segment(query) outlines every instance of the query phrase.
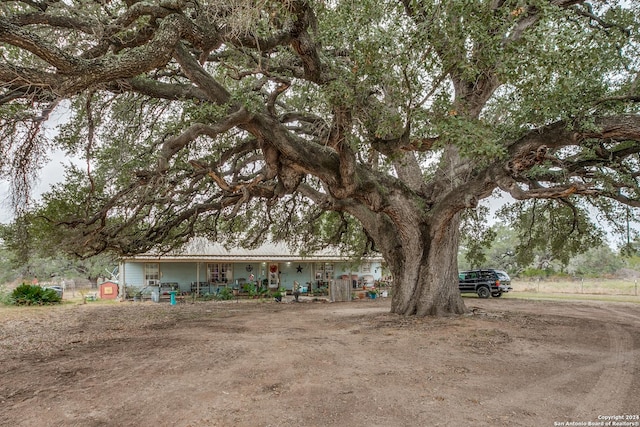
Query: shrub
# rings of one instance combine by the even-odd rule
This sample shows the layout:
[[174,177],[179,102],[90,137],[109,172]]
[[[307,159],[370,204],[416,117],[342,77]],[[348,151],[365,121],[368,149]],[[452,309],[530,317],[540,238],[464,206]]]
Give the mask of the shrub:
[[14,305],[47,305],[61,302],[61,298],[55,290],[43,288],[39,286],[24,283],[18,287],[10,294]]
[[537,278],[547,278],[556,272],[552,269],[542,269],[530,267],[521,272],[518,276],[526,279]]
[[230,300],[234,298],[234,296],[232,292],[229,288],[223,286],[217,296],[218,301],[219,300]]
[[214,299],[215,297],[215,295],[211,294],[207,292],[207,293],[202,294],[199,298],[201,301],[209,301]]

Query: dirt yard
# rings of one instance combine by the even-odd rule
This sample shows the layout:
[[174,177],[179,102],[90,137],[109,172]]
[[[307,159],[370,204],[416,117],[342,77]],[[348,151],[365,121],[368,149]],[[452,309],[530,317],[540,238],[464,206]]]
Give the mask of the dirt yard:
[[640,305],[628,303],[527,301],[512,298],[481,300],[468,298],[469,316],[439,319],[413,319],[389,314],[389,299],[343,303],[207,302],[172,306],[162,303],[73,304],[46,308],[0,308],[0,424],[4,426],[350,426],[523,426],[604,425],[614,417],[630,426],[640,424]]

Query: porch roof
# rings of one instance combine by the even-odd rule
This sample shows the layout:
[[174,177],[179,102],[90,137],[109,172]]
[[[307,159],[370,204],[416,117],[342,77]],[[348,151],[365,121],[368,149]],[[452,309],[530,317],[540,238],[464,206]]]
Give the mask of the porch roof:
[[[336,261],[347,261],[351,258],[333,250],[328,249],[312,254],[301,254],[292,252],[286,244],[268,242],[255,249],[246,249],[238,247],[226,249],[223,244],[202,239],[192,240],[180,250],[164,254],[152,253],[152,252],[124,258],[123,261],[163,261],[167,262],[186,261],[202,261],[206,260],[225,261],[305,261],[309,262]],[[382,261],[380,256],[364,257],[364,261]]]

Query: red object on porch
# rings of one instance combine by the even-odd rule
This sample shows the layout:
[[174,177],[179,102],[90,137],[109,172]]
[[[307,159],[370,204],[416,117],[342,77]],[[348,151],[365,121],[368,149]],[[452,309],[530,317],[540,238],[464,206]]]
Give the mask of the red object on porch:
[[99,287],[99,294],[101,299],[116,299],[118,295],[118,284],[108,281],[103,283]]

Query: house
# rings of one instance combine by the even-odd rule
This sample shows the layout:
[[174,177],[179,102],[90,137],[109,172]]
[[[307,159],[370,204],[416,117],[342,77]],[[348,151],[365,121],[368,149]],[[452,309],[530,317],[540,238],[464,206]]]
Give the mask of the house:
[[222,287],[242,288],[243,284],[250,282],[261,284],[271,290],[282,288],[292,291],[294,281],[310,290],[328,285],[329,281],[336,279],[350,279],[354,286],[372,286],[375,281],[383,278],[383,260],[380,256],[361,259],[356,262],[334,252],[326,251],[317,254],[303,255],[292,253],[284,243],[268,243],[256,249],[244,249],[240,248],[226,249],[223,245],[202,239],[196,239],[179,251],[166,254],[157,254],[149,253],[121,259],[119,269],[120,273],[121,293],[126,287],[141,290],[157,288],[175,290],[183,294],[194,293],[201,295],[218,293]]

